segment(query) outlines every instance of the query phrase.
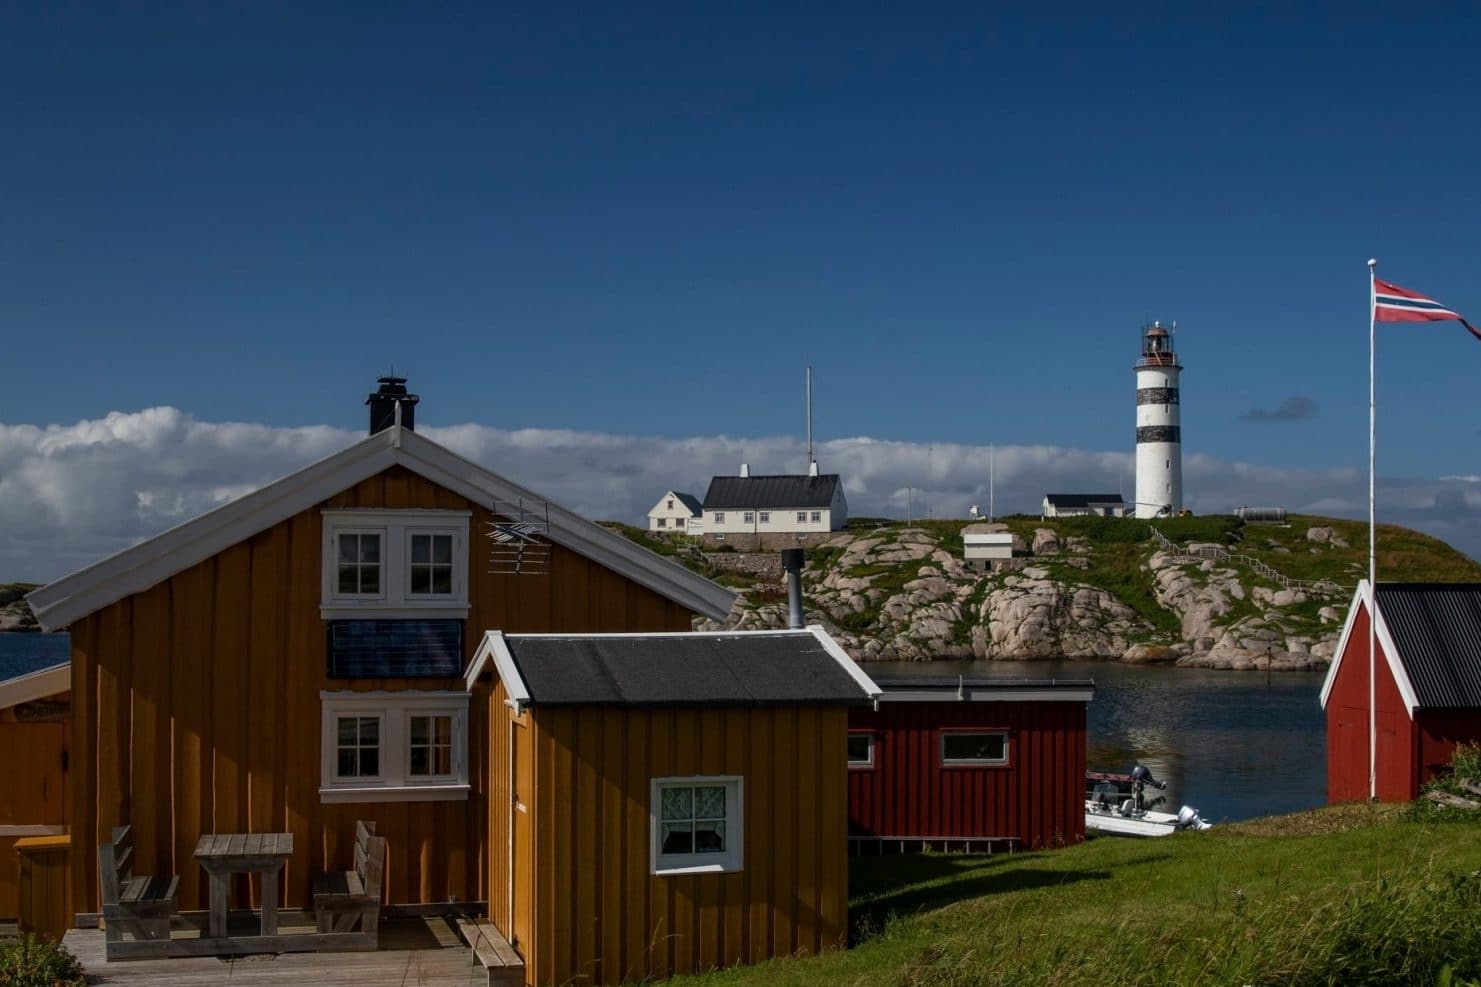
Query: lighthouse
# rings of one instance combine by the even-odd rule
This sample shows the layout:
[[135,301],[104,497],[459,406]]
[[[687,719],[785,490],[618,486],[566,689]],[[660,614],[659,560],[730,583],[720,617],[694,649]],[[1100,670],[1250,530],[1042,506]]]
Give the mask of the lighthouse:
[[1135,366],[1137,390],[1136,441],[1135,516],[1141,518],[1176,515],[1182,507],[1182,488],[1179,375],[1182,368],[1173,349],[1172,333],[1157,322],[1143,328],[1140,357]]

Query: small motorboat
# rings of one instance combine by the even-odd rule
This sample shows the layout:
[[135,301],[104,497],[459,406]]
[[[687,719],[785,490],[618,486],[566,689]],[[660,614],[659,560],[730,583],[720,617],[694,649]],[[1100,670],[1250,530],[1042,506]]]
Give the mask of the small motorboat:
[[1148,801],[1143,792],[1147,785],[1159,791],[1166,789],[1166,783],[1157,780],[1145,766],[1137,764],[1130,774],[1087,772],[1086,817],[1086,831],[1126,836],[1161,837],[1183,830],[1200,831],[1212,828],[1212,824],[1203,820],[1197,810],[1187,805],[1182,806],[1176,814],[1155,810],[1151,807],[1163,801],[1160,796]]

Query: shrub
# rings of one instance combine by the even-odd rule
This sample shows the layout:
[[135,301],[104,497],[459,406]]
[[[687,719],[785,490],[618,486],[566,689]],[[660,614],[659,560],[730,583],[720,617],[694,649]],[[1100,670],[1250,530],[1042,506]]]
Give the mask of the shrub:
[[86,983],[83,969],[74,956],[64,947],[28,934],[19,938],[0,940],[0,983],[10,987],[81,987]]

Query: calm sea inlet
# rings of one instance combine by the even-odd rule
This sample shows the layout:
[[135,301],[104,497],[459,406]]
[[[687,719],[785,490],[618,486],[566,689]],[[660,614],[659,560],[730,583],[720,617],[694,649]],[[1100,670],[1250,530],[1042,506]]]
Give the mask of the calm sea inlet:
[[1088,765],[1092,770],[1127,771],[1139,761],[1168,785],[1164,809],[1189,803],[1210,821],[1240,820],[1316,807],[1325,803],[1325,721],[1318,702],[1323,673],[1292,672],[1271,674],[1073,661],[987,662],[937,661],[925,663],[868,663],[863,668],[872,674],[895,675],[1093,679],[1097,687],[1088,711]]
[[[1318,701],[1321,673],[1262,674],[1071,661],[1003,662],[938,661],[926,663],[869,663],[865,670],[883,675],[901,675],[1093,679],[1098,687],[1089,708],[1089,766],[1095,770],[1126,771],[1139,760],[1169,785],[1166,798],[1173,811],[1183,802],[1195,806],[1210,821],[1245,819],[1315,807],[1325,801],[1325,727]],[[0,680],[67,659],[67,634],[0,634]]]

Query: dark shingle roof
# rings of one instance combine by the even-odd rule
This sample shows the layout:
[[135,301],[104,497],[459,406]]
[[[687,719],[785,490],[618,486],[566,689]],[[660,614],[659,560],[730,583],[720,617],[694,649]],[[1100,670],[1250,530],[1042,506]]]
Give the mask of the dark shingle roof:
[[1481,708],[1481,584],[1378,584],[1378,609],[1392,638],[1421,708]]
[[1096,504],[1120,504],[1124,500],[1120,494],[1046,494],[1046,500],[1052,505],[1059,508],[1084,508]]
[[578,636],[507,636],[507,644],[533,703],[556,705],[835,705],[867,702],[870,696],[810,631],[790,633],[741,633],[730,635]]
[[820,476],[794,475],[716,476],[712,480],[703,503],[704,509],[748,509],[829,508],[839,483],[839,474],[825,474]]
[[702,513],[702,503],[695,495],[685,492],[673,491],[673,495],[677,499],[694,515],[698,515]]

